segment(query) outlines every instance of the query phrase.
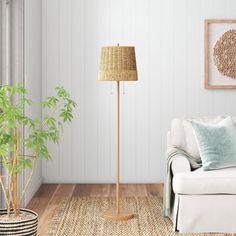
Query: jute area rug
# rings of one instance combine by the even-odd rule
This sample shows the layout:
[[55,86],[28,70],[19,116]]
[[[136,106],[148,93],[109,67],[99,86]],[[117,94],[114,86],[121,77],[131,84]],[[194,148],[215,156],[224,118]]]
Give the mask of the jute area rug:
[[115,198],[95,197],[82,197],[78,198],[68,198],[63,200],[59,206],[49,226],[46,236],[166,236],[179,235],[188,236],[193,235],[197,236],[220,235],[232,235],[230,234],[184,234],[174,233],[172,230],[172,224],[170,220],[162,216],[162,200],[158,197],[126,197],[121,199],[121,205],[123,209],[129,210],[135,214],[134,218],[128,221],[117,222],[115,221],[105,220],[101,217],[101,213],[114,207],[115,202]]

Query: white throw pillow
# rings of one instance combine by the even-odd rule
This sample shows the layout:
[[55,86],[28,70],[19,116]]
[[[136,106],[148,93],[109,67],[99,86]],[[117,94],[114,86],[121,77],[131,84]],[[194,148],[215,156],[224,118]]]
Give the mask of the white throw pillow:
[[200,157],[200,153],[196,138],[192,126],[191,121],[195,121],[209,123],[216,124],[223,120],[225,118],[222,116],[217,116],[219,117],[211,118],[202,118],[184,119],[183,121],[183,125],[185,136],[185,145],[184,150],[194,158],[197,160],[198,160],[202,157]]
[[171,137],[170,135],[171,145],[174,147],[184,149],[186,145],[185,140],[185,135],[182,122],[183,120],[184,119],[176,118],[172,120],[171,125]]
[[200,159],[200,154],[198,146],[196,141],[195,134],[194,136],[192,125],[190,120],[183,120],[183,125],[185,134],[186,144],[184,150],[193,157],[197,159]]

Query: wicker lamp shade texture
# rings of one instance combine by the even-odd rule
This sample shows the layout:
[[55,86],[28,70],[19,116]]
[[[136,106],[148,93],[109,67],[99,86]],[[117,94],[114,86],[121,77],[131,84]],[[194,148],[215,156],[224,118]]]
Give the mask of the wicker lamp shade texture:
[[109,47],[103,47],[101,50],[100,72],[99,76],[99,80],[102,81],[134,81],[138,80],[136,62],[135,53],[135,49],[134,47],[126,46],[113,46]]

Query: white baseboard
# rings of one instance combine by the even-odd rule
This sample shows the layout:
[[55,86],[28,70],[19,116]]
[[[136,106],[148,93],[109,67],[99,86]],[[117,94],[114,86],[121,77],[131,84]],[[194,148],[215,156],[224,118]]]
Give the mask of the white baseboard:
[[[113,178],[111,179],[104,178],[98,179],[85,179],[79,178],[81,179],[75,178],[65,178],[61,177],[51,178],[45,178],[45,176],[43,179],[43,183],[54,183],[69,184],[71,183],[76,184],[74,183],[81,184],[79,183],[84,184],[102,184],[106,183],[108,184],[117,182]],[[121,183],[128,184],[153,184],[163,183],[163,180],[159,179],[149,179],[151,178],[146,179],[140,178],[141,179],[137,179],[121,180]]]

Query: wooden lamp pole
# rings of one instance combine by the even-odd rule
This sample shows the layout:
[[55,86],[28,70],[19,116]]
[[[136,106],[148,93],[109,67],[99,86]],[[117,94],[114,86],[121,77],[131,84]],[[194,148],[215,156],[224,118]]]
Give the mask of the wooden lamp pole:
[[117,158],[116,162],[117,160],[116,166],[117,164],[117,171],[116,188],[116,214],[119,215],[120,211],[119,207],[120,199],[119,200],[120,194],[120,83],[121,82],[117,81]]
[[106,47],[102,48],[101,62],[100,67],[100,76],[99,80],[104,81],[116,81],[117,89],[116,114],[117,128],[116,145],[117,143],[116,165],[117,169],[116,170],[116,210],[110,211],[103,213],[102,217],[106,219],[115,220],[128,220],[134,217],[134,214],[120,210],[120,81],[133,81],[137,80],[137,75],[135,55],[134,47],[120,47],[119,44],[115,47]]

